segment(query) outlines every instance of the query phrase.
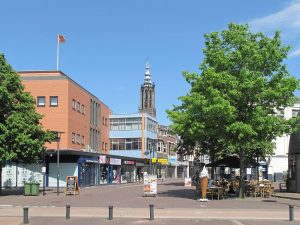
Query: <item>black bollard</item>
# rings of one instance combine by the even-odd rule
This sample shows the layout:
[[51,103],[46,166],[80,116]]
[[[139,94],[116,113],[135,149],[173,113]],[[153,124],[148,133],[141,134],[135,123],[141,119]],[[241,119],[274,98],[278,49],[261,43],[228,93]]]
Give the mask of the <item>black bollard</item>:
[[28,207],[24,207],[23,210],[23,224],[28,224],[29,223],[28,216]]
[[152,204],[149,205],[150,209],[150,220],[154,220],[154,205]]
[[289,219],[290,221],[294,221],[294,206],[293,205],[289,205]]
[[108,220],[113,220],[113,206],[109,206],[109,216]]
[[66,205],[66,218],[67,220],[70,219],[70,205]]

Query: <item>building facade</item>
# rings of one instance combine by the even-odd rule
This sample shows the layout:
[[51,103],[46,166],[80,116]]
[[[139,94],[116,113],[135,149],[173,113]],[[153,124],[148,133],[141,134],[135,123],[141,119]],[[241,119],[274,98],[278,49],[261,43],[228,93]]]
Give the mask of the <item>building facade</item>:
[[141,177],[143,172],[152,173],[154,169],[151,159],[157,157],[156,147],[157,143],[157,121],[153,117],[146,113],[139,113],[135,114],[114,115],[114,114],[110,115],[110,157],[118,158],[121,159],[121,164],[117,167],[108,169],[116,170],[118,182],[124,183],[131,182],[136,182]]
[[[52,187],[56,186],[57,178],[59,178],[59,186],[66,186],[66,176],[78,176],[80,187],[98,185],[100,182],[100,171],[99,154],[109,154],[109,117],[111,110],[100,100],[61,71],[26,71],[24,72],[18,72],[21,78],[26,91],[30,92],[33,97],[36,101],[36,106],[37,112],[43,115],[41,123],[45,129],[61,132],[61,137],[59,142],[54,142],[46,145],[47,150],[45,155],[46,173],[46,186]],[[58,148],[60,153],[59,162],[59,173],[57,173],[57,158]]]
[[[262,173],[267,173],[269,179],[279,182],[281,182],[286,179],[287,179],[289,169],[288,162],[290,157],[289,153],[290,149],[294,149],[296,146],[291,139],[291,135],[285,134],[280,137],[277,137],[275,141],[274,140],[275,144],[274,154],[270,156],[268,156],[266,160],[266,165],[267,171],[268,172],[264,171],[264,165],[261,165],[260,170],[263,170]],[[298,116],[300,111],[300,103],[295,103],[293,107],[288,107],[276,110],[277,115],[283,118],[288,119]]]
[[[176,151],[176,147],[178,142],[178,136],[172,132],[172,131],[168,126],[158,125],[158,130],[157,151],[157,174],[159,178],[175,178],[180,177],[182,176],[181,169],[177,169],[179,165],[178,164]],[[181,173],[179,175],[178,177],[178,173]]]

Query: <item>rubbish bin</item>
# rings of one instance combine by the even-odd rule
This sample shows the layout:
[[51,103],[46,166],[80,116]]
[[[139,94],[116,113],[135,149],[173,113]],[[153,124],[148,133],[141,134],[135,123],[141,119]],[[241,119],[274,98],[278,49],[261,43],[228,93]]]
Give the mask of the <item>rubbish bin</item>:
[[39,188],[40,184],[38,183],[25,183],[24,186],[24,195],[27,196],[38,196],[39,194]]
[[31,194],[31,183],[25,183],[24,186],[24,195],[26,196],[30,196]]
[[40,184],[38,183],[31,183],[31,195],[34,196],[38,196],[39,194],[39,188]]

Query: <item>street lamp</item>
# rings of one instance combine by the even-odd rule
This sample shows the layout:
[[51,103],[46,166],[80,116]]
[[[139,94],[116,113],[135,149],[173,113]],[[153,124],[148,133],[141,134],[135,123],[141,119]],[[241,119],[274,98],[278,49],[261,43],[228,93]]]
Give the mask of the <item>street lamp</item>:
[[55,140],[57,143],[57,197],[59,194],[59,171],[60,155],[60,147],[59,143],[60,145],[61,134],[66,132],[57,131],[53,131],[53,133],[55,136]]

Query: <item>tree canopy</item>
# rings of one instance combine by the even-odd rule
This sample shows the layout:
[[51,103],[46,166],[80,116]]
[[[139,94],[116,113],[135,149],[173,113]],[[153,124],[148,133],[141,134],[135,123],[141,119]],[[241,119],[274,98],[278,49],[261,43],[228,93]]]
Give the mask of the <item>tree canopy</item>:
[[[48,131],[44,131],[39,121],[43,117],[35,111],[35,102],[33,98],[29,93],[24,91],[24,88],[18,75],[7,62],[3,54],[0,54],[0,134],[0,179],[1,177],[2,166],[8,161],[34,162],[41,154],[44,145],[52,136]],[[1,184],[1,178],[0,180],[0,186]],[[1,185],[0,190],[1,192]]]
[[186,72],[182,73],[191,87],[187,94],[179,98],[183,103],[166,112],[173,123],[173,129],[180,135],[188,136],[190,140],[201,145],[199,151],[205,153],[209,152],[213,156],[233,154],[238,154],[241,160],[241,183],[245,174],[243,161],[248,157],[252,157],[256,154],[263,156],[272,154],[274,147],[273,140],[285,133],[291,133],[296,126],[297,117],[287,120],[276,115],[276,110],[294,105],[296,99],[293,92],[299,87],[299,80],[289,74],[284,62],[290,48],[282,44],[279,32],[275,32],[274,37],[268,37],[261,33],[251,33],[247,24],[240,25],[231,23],[226,30],[205,35],[204,59],[200,67],[201,74]]

